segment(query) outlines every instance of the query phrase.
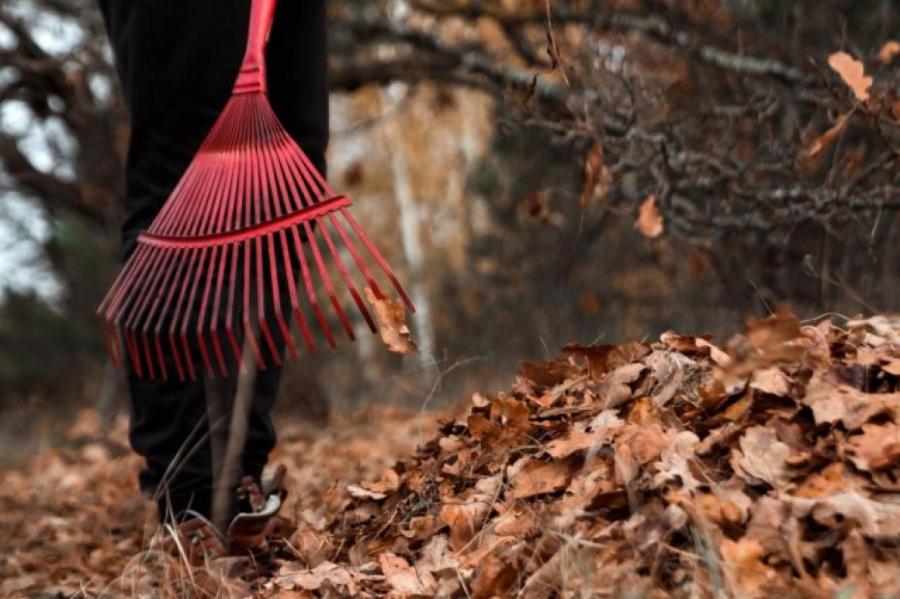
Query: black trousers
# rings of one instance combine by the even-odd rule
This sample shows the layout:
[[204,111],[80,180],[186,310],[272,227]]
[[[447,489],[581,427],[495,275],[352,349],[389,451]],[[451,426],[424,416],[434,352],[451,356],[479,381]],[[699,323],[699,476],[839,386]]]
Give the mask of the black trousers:
[[[138,234],[148,227],[181,177],[228,100],[245,49],[251,0],[99,0],[109,35],[131,123],[126,175],[125,218],[122,229],[123,259],[133,251]],[[220,397],[233,398],[236,380],[183,382],[141,379],[132,371],[128,376],[131,408],[130,439],[133,449],[147,460],[139,480],[144,491],[158,493],[161,518],[190,508],[208,515],[211,511],[213,461],[208,428],[206,396],[211,389]],[[325,0],[282,0],[278,7],[267,50],[269,98],[276,115],[321,172],[325,172],[325,154],[328,138],[328,104],[326,74],[326,25]],[[257,374],[242,465],[243,473],[258,478],[276,441],[271,414],[280,378],[280,369],[270,368]]]

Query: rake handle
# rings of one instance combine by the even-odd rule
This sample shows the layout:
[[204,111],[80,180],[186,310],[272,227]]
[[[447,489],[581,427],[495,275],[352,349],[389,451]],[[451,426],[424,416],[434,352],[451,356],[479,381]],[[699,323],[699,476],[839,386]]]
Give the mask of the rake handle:
[[234,87],[234,93],[266,92],[265,53],[265,48],[273,21],[277,0],[252,0],[250,13],[248,39],[245,53],[239,74]]

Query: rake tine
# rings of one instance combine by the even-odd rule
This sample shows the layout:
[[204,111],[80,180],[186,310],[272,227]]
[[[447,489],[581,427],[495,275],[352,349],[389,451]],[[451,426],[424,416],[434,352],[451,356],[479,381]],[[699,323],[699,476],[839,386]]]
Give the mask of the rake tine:
[[[165,303],[168,304],[168,300],[172,295],[165,292],[169,289],[170,281],[174,280],[175,271],[171,267],[177,260],[177,254],[174,252],[169,252],[162,262],[162,270],[166,273],[161,283],[155,299],[144,321],[144,325],[142,329],[142,334],[146,339],[149,335],[149,331],[155,314],[163,297],[167,298]],[[156,348],[156,352],[163,380],[168,380],[168,375],[160,344],[160,337],[158,327],[155,331]]]
[[[399,281],[395,273],[373,243],[369,240],[360,226],[347,210],[341,208],[340,212],[373,257],[385,273],[400,296],[410,313],[415,313],[415,308]],[[329,185],[300,148],[296,147],[294,153],[303,168],[305,176],[314,179],[329,197],[334,195]],[[373,288],[377,296],[381,292]],[[348,243],[348,247],[352,247],[353,243]]]
[[337,251],[327,228],[327,221],[322,221],[319,229],[322,233],[331,254],[337,266],[343,280],[373,334],[378,331],[373,320],[351,279],[348,271],[338,251]]
[[336,349],[336,342],[330,327],[327,322],[321,309],[316,294],[302,241],[300,240],[297,228],[293,228],[292,231],[296,254],[300,260],[302,275],[306,292],[317,320],[329,345],[332,349]]
[[[196,334],[202,358],[210,378],[215,378],[215,370],[212,365],[203,337],[203,322],[207,307],[211,288],[212,280],[211,272],[216,258],[218,254],[219,246],[213,246],[209,261],[206,264],[206,271],[200,278],[205,279],[204,290],[202,295],[201,304],[197,317]],[[201,265],[200,270],[203,271],[204,265]]]
[[237,341],[234,331],[235,316],[234,312],[236,293],[237,265],[239,259],[240,247],[238,244],[234,244],[234,248],[229,286],[229,290],[227,310],[225,324],[226,332],[230,346],[235,357],[236,363],[241,371],[245,372],[245,366],[243,360],[242,352]]
[[281,357],[274,343],[274,340],[269,329],[266,316],[265,288],[264,281],[263,256],[262,239],[256,238],[256,274],[257,308],[257,321],[273,360],[276,366],[281,366],[282,362]]
[[355,335],[348,318],[336,296],[332,282],[326,266],[322,258],[318,244],[315,238],[315,233],[307,221],[303,223],[319,274],[322,280],[331,303],[335,310],[348,337],[351,341],[355,341]]
[[410,299],[400,284],[393,270],[372,242],[370,241],[352,215],[345,209],[338,210],[366,247],[370,253],[385,273],[400,296],[410,313],[415,313],[415,308]]
[[348,250],[361,273],[366,280],[367,284],[372,290],[378,299],[386,299],[379,286],[369,271],[365,263],[356,248],[354,244],[334,214],[328,214],[329,220],[338,232]]
[[[282,359],[280,353],[275,345],[268,323],[266,311],[265,288],[264,280],[265,274],[263,266],[264,256],[263,246],[264,242],[263,238],[256,237],[256,278],[257,320],[260,330],[268,348],[274,364],[279,368],[282,364]],[[266,178],[262,172],[260,161],[260,153],[257,139],[250,147],[255,196],[258,200],[255,204],[255,210],[257,217],[257,222],[269,222],[271,218],[271,211],[269,205],[271,199]],[[260,216],[260,204],[263,208]],[[257,125],[256,130],[258,135],[259,130]]]
[[219,365],[222,378],[226,378],[228,373],[218,333],[218,322],[220,315],[221,298],[225,268],[232,245],[223,246],[222,258],[219,264],[219,270],[210,321],[210,331],[213,342],[217,360]]
[[141,366],[139,357],[132,333],[128,330],[124,330],[125,342],[130,361],[135,373],[140,379],[144,379],[143,370]]
[[[267,235],[269,263],[269,273],[272,291],[273,311],[287,348],[293,360],[299,359],[299,354],[289,328],[286,323],[282,312],[280,288],[275,248],[274,234]],[[274,179],[271,160],[267,152],[260,152],[259,156],[265,168],[262,178],[263,196],[271,201],[275,217],[281,217],[282,213],[278,203],[275,199],[276,195],[277,185]],[[262,134],[266,133],[265,122],[260,119],[257,124],[257,133],[262,128]],[[266,219],[271,220],[268,202],[264,206]],[[286,261],[284,267],[285,272],[292,268],[290,262]]]
[[[299,301],[293,268],[293,262],[290,258],[286,233],[281,230],[282,251],[293,312],[305,342],[312,353],[317,353],[317,348],[308,325],[299,306]],[[295,227],[292,230],[296,253],[300,261],[305,289],[313,311],[330,347],[336,348],[336,344],[332,333],[320,309],[312,283],[302,244]],[[272,187],[277,186],[286,213],[291,212],[290,197],[285,183],[287,176],[284,169],[283,158],[277,147],[274,156],[268,152],[265,156],[268,175],[273,183]],[[273,129],[271,119],[267,119],[267,131],[277,140],[277,132]],[[293,193],[296,205],[295,209],[299,209],[303,206],[295,199],[297,194]],[[276,203],[276,213],[280,212]]]
[[[124,325],[126,329],[137,332],[146,309],[152,302],[156,306],[162,294],[156,290],[157,285],[166,273],[168,264],[171,259],[171,255],[159,255],[161,252],[156,252],[148,260],[148,272],[142,279],[142,288],[143,294],[137,298]],[[140,334],[146,357],[147,374],[151,378],[155,378],[154,359],[154,353],[150,350],[149,343],[145,328]]]
[[[312,228],[308,222],[304,222],[303,225],[307,238],[317,269],[322,280],[331,303],[349,339],[353,342],[356,337],[348,318],[336,296],[332,282],[322,258],[321,253]],[[289,181],[289,187],[297,204],[302,207],[309,207],[315,203],[311,197],[305,182],[302,177],[296,177],[297,171],[289,159],[284,162],[295,176],[295,180]],[[301,200],[296,188],[298,184],[304,200]]]
[[[217,135],[211,135],[207,140],[208,147],[219,151],[212,154],[215,158],[210,181],[208,186],[204,185],[202,195],[216,200],[229,196],[234,175],[234,169],[230,168],[233,148],[238,143],[244,127],[226,129],[222,126],[223,131],[216,130]],[[204,324],[206,311],[209,304],[216,259],[219,254],[219,246],[214,246],[208,262],[198,265],[197,277],[204,278],[205,282],[195,332],[203,363],[210,378],[215,378],[215,371],[204,337]],[[222,201],[206,201],[199,225],[199,231],[221,231],[224,217],[224,206]],[[217,335],[211,332],[210,339],[220,367],[224,373],[224,361]],[[226,110],[236,109],[241,117],[242,105],[229,102],[230,106]],[[192,300],[188,305],[193,305],[193,291]]]
[[[312,309],[331,349],[336,349],[336,343],[331,330],[321,310],[316,294],[302,241],[300,239],[297,227],[293,227],[291,231],[293,238],[296,254],[300,261],[301,269],[305,290]],[[282,190],[282,198],[292,197],[297,210],[302,209],[303,205],[296,190],[285,172],[285,162],[280,153],[276,153],[275,167],[277,168],[277,179]],[[285,187],[289,188],[290,194],[285,193]]]
[[[318,173],[298,147],[293,153],[299,158],[296,165],[291,161],[287,161],[288,167],[297,179],[306,205],[311,205],[319,200],[312,200],[312,192],[321,199],[322,191],[331,192],[322,178],[318,177],[322,187],[319,191],[313,190],[315,178],[310,175],[310,171]],[[327,228],[327,221],[323,221],[320,229],[341,276],[349,292],[372,332],[378,332],[375,324],[351,279],[344,262],[336,248],[331,236]],[[367,280],[374,284],[358,257],[353,247],[351,254]],[[325,274],[325,283],[334,304],[334,297],[331,293],[330,284]],[[318,256],[318,249],[313,238],[311,244],[313,248],[314,255]],[[351,340],[355,339],[352,331],[348,331]],[[349,324],[342,318],[346,330]],[[373,291],[378,288],[375,283]],[[341,237],[346,239],[345,234]],[[338,309],[339,314],[343,311]]]
[[[181,280],[181,275],[185,268],[186,261],[183,250],[178,250],[176,253],[177,266],[172,280],[166,294],[166,300],[157,319],[154,331],[157,342],[157,352],[159,355],[162,351],[162,343],[161,338],[162,330],[165,320],[164,315],[169,314],[169,309]],[[173,347],[172,355],[175,365],[177,374],[180,381],[185,381],[184,372],[178,352],[174,350],[174,342]]]
[[[181,279],[179,292],[172,318],[169,331],[170,346],[174,355],[178,355],[177,338],[178,323],[180,316],[182,307],[186,298],[187,291],[197,257],[196,249],[187,250],[188,254],[184,259],[188,262],[185,277]],[[187,346],[186,340],[182,339],[184,344],[185,354],[185,369],[189,378],[193,381],[197,379],[190,350]]]
[[[125,305],[129,302],[135,291],[133,283],[137,283],[140,281],[139,276],[145,270],[149,255],[153,255],[153,248],[138,246],[127,262],[128,268],[127,276],[119,276],[124,279],[104,311],[104,315],[107,320],[111,322],[119,322]],[[112,289],[108,295],[112,297]]]

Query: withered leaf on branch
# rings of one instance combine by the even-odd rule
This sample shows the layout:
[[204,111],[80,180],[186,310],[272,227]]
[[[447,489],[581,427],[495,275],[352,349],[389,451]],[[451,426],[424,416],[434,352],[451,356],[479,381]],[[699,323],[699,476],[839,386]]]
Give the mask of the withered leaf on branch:
[[638,217],[635,223],[635,228],[646,237],[653,239],[659,237],[663,232],[664,227],[663,223],[663,219],[657,207],[657,200],[656,196],[651,194],[644,200],[639,209]]
[[869,89],[872,85],[873,79],[865,75],[864,65],[845,52],[837,52],[830,55],[828,59],[828,64],[842,79],[853,92],[858,101],[865,101],[869,99]]

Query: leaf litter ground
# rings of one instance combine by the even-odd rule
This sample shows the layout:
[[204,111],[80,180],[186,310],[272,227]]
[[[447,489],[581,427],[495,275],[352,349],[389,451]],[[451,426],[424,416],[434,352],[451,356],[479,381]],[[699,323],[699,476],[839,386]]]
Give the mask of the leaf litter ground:
[[90,411],[71,429],[66,447],[45,449],[23,470],[6,472],[0,495],[0,595],[5,596],[436,597],[681,597],[900,597],[900,319],[883,316],[841,323],[802,324],[786,309],[767,319],[751,320],[746,330],[719,348],[706,338],[666,333],[657,342],[604,346],[568,346],[560,360],[541,364],[526,363],[508,391],[491,396],[475,394],[462,412],[422,415],[384,407],[338,418],[326,431],[287,426],[275,460],[288,466],[291,479],[286,525],[255,556],[229,556],[173,543],[171,531],[157,528],[133,481],[140,462],[128,452],[123,422],[107,431]]

